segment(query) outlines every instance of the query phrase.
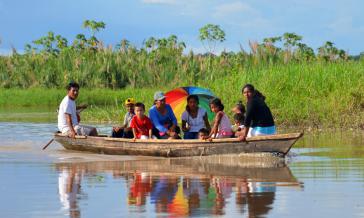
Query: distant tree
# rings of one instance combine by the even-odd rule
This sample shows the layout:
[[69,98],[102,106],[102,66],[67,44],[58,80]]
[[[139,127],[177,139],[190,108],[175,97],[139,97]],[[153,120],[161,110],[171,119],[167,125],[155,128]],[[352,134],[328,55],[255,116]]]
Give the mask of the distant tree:
[[116,49],[124,53],[126,53],[128,50],[131,44],[129,43],[131,42],[125,39],[122,39],[119,44],[116,45]]
[[336,47],[335,47],[333,42],[327,41],[324,45],[318,48],[318,53],[319,57],[327,61],[331,61],[335,60],[340,59],[346,60],[348,57],[347,53],[343,50],[341,50]]
[[94,35],[95,37],[96,32],[98,32],[102,29],[104,29],[106,25],[105,23],[101,21],[99,22],[92,20],[85,20],[83,23],[83,27],[90,30],[93,37]]
[[315,54],[313,49],[310,47],[303,43],[297,43],[297,46],[298,48],[296,52],[299,60],[304,61],[309,61],[314,59],[315,58]]
[[286,47],[286,50],[290,50],[296,46],[297,46],[298,43],[302,40],[302,36],[298,35],[294,33],[288,33],[288,32],[283,34],[282,38],[284,42],[284,46]]
[[[206,25],[199,29],[199,38],[206,50],[208,50],[209,53],[213,53],[215,50],[217,42],[221,42],[225,41],[225,32],[221,29],[219,25],[209,24]],[[204,42],[208,43],[207,44],[207,49],[205,44]]]
[[[61,50],[67,47],[68,42],[66,38],[65,38],[60,35],[55,35],[54,32],[50,31],[47,35],[38,39],[33,41],[33,44],[37,45],[42,47],[41,51],[44,52],[54,54],[58,54],[60,51]],[[34,51],[36,49],[29,46],[27,44],[26,49],[26,51],[30,51],[30,50]]]
[[90,30],[91,32],[91,37],[88,39],[87,40],[88,47],[92,49],[96,49],[97,45],[99,44],[99,40],[95,37],[96,33],[100,31],[100,30],[105,28],[106,24],[105,23],[101,21],[99,22],[92,20],[85,20],[83,23],[83,27]]
[[282,37],[280,36],[278,37],[274,37],[264,38],[263,41],[264,43],[275,44],[277,42],[282,40]]
[[153,37],[150,37],[150,38],[146,40],[144,44],[147,49],[154,50],[154,48],[155,48],[157,44],[157,40]]
[[73,42],[73,47],[78,50],[82,50],[86,48],[87,40],[85,35],[83,34],[78,34],[77,33],[76,38]]

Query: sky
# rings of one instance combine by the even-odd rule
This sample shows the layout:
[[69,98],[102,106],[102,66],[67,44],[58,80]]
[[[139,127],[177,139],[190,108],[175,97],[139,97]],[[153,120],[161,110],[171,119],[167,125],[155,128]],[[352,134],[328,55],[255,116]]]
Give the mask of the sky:
[[22,52],[25,45],[47,34],[48,30],[66,37],[71,43],[78,33],[89,34],[82,26],[84,20],[104,21],[107,27],[96,35],[106,44],[115,45],[125,38],[138,47],[149,37],[167,37],[172,34],[178,35],[179,40],[186,42],[187,50],[193,50],[197,52],[206,52],[198,37],[200,28],[209,23],[218,25],[226,32],[226,41],[218,45],[216,50],[239,51],[241,45],[245,50],[249,50],[249,41],[260,41],[265,37],[279,36],[286,32],[293,32],[303,37],[303,42],[316,49],[327,41],[334,42],[337,47],[355,55],[364,51],[364,0],[358,0],[228,0],[105,0],[101,1],[93,0],[0,0],[0,54],[9,54],[12,47]]

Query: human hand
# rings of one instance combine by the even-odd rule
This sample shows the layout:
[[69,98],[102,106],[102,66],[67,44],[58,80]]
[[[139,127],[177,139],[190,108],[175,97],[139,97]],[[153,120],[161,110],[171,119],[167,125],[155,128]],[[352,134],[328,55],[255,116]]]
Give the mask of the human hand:
[[241,134],[238,138],[240,142],[241,141],[246,142],[246,136],[242,135]]
[[85,109],[89,106],[86,104],[82,104],[78,106],[78,109]]
[[173,137],[177,136],[177,133],[173,131],[169,131],[169,136],[171,137]]
[[112,129],[114,130],[112,131],[119,132],[121,128],[116,126],[115,125]]
[[76,135],[76,133],[72,128],[69,132],[68,137],[69,135],[69,137],[74,139]]

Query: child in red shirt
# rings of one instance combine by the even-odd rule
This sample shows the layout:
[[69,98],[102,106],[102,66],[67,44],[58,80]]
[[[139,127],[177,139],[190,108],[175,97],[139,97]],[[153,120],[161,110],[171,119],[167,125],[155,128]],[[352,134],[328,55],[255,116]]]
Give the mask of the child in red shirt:
[[152,134],[152,128],[153,126],[151,120],[144,114],[145,112],[145,107],[143,103],[139,102],[135,104],[135,115],[131,121],[130,128],[131,126],[134,135],[134,139],[146,139],[155,138]]

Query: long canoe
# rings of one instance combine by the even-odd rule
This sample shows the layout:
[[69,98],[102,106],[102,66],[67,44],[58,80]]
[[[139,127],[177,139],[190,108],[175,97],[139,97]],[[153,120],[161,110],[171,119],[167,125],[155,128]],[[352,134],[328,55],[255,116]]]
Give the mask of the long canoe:
[[76,136],[76,138],[71,138],[59,134],[55,134],[54,139],[67,149],[71,150],[86,151],[96,153],[115,155],[137,155],[150,156],[173,157],[204,156],[210,155],[227,154],[254,153],[266,152],[275,153],[284,156],[287,154],[293,145],[303,134],[301,133],[292,133],[288,134],[280,134],[265,136],[248,137],[245,143],[235,138],[205,140],[156,140],[152,139],[148,140],[136,140],[120,138],[84,136]]

